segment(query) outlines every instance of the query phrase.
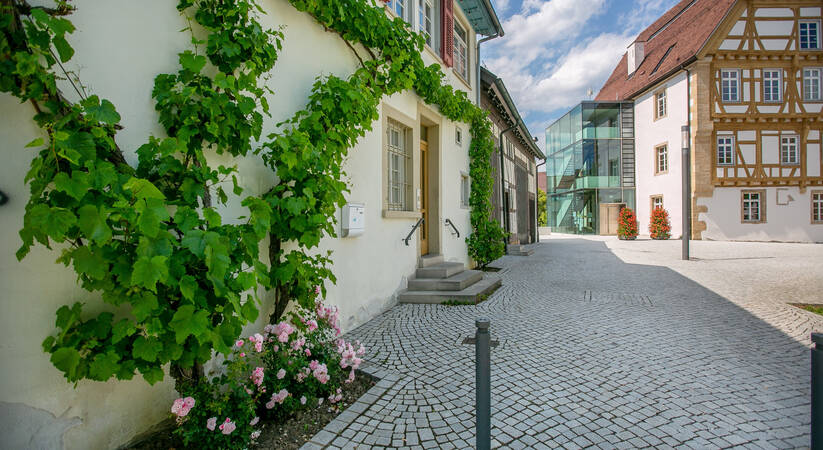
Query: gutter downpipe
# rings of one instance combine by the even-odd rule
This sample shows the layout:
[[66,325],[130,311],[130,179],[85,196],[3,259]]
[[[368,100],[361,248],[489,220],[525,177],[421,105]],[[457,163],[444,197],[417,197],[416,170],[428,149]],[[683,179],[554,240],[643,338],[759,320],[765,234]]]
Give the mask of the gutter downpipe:
[[691,127],[690,104],[691,97],[690,82],[690,71],[684,67],[687,77],[687,114],[688,144],[682,150],[682,176],[683,180],[682,207],[682,231],[681,235],[682,245],[682,260],[690,260],[690,249],[689,247],[691,235],[691,164]]
[[[544,157],[543,161],[535,166],[535,209],[535,217],[536,223],[534,224],[535,228],[535,243],[540,242],[539,225],[539,203],[538,196],[539,198],[538,173],[538,168],[546,163],[547,159]],[[548,206],[546,213],[548,217]],[[548,196],[547,198],[547,204],[548,202]],[[548,219],[547,224],[548,226]]]
[[476,105],[480,108],[481,102],[481,75],[480,52],[480,45],[485,42],[503,36],[503,32],[501,31],[489,36],[483,38],[477,41],[476,48],[476,80],[477,78],[476,87]]
[[501,206],[504,211],[504,220],[506,235],[504,238],[504,245],[508,244],[510,229],[509,206],[505,199],[505,165],[503,153],[504,151],[503,140],[503,136],[505,133],[514,129],[519,125],[520,121],[515,121],[515,123],[509,127],[500,131],[499,136],[500,171],[501,190],[500,188],[501,196]]

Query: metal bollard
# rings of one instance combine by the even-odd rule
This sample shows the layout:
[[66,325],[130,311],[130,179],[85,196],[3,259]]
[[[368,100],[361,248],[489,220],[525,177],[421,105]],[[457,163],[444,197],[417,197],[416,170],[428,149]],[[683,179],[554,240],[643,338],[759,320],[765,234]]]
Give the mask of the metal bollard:
[[485,318],[476,319],[475,349],[476,347],[476,448],[479,450],[486,450],[490,449],[490,418],[491,414],[490,405],[490,320]]
[[813,344],[811,351],[811,450],[823,450],[823,333],[811,333],[811,339]]

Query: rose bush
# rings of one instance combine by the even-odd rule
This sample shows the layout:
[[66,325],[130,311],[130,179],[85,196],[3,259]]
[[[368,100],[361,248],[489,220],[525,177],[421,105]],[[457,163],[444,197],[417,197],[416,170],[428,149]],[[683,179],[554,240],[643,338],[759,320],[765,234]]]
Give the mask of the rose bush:
[[632,209],[625,207],[620,210],[618,221],[618,227],[617,234],[620,239],[632,240],[636,238],[638,234],[638,223],[635,214]]
[[264,328],[263,333],[257,333],[236,341],[229,357],[225,360],[221,374],[185,392],[173,404],[171,410],[178,423],[177,433],[181,436],[185,445],[193,443],[202,448],[244,448],[261,433],[255,427],[262,416],[280,421],[302,408],[315,407],[325,403],[334,404],[342,400],[342,385],[354,381],[356,370],[361,364],[365,349],[359,342],[351,343],[340,338],[337,307],[326,307],[317,299],[315,311],[299,308],[287,315],[287,319]]
[[671,226],[668,213],[664,208],[654,208],[651,214],[649,229],[651,238],[660,240],[669,239],[671,235]]

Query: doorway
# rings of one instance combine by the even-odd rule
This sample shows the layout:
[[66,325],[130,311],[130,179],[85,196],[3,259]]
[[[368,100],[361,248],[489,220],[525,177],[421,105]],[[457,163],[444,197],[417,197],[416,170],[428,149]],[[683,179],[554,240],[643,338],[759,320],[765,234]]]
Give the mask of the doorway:
[[421,211],[423,221],[420,227],[420,256],[429,254],[429,235],[430,225],[429,202],[429,171],[428,167],[429,163],[428,138],[425,126],[421,128],[421,132],[420,149],[421,153],[420,164],[420,171],[421,177],[420,182],[421,190],[420,213]]
[[599,207],[599,221],[600,235],[617,235],[618,222],[620,211],[625,205],[625,203],[601,203]]

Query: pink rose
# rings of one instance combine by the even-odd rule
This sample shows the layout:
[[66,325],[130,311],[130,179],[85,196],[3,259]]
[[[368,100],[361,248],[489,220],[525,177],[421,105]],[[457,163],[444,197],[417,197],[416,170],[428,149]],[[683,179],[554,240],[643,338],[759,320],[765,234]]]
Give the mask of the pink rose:
[[239,348],[244,346],[244,341],[242,339],[238,339],[240,340],[237,340],[235,345]]
[[276,375],[277,379],[282,379],[284,378],[286,374],[285,370],[281,368],[282,369],[279,369]]
[[232,422],[231,422],[229,418],[226,418],[225,422],[220,425],[219,428],[225,436],[226,435],[231,434],[236,428],[236,424]]
[[251,440],[255,440],[256,439],[260,436],[261,432],[260,430],[253,431],[250,435]]
[[194,406],[196,401],[191,397],[187,397],[185,398],[179,398],[174,401],[171,410],[172,413],[176,415],[180,418],[185,417]]
[[216,422],[217,418],[216,417],[212,417],[207,420],[207,423],[206,427],[213,432],[216,426]]
[[256,367],[252,373],[251,377],[250,378],[253,382],[255,385],[259,386],[263,383],[264,375],[264,368],[262,367]]
[[250,425],[253,426],[254,426],[258,423],[260,419],[259,417],[256,417],[250,421]]

